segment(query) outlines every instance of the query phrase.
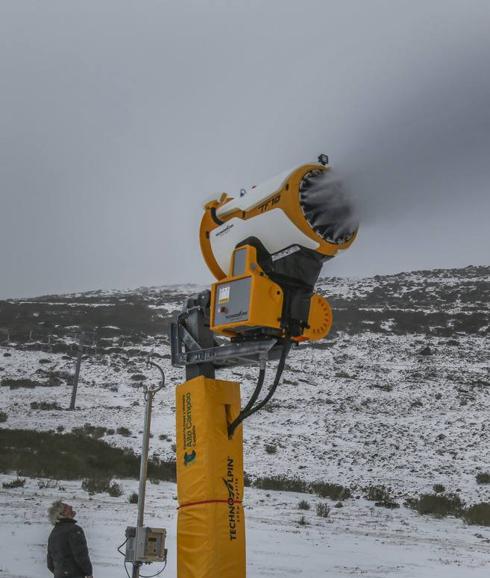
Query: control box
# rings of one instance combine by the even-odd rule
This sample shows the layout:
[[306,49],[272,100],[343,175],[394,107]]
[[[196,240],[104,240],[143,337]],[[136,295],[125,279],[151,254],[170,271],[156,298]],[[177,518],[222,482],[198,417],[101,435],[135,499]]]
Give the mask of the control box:
[[126,545],[125,562],[140,562],[145,563],[158,562],[162,562],[166,560],[167,552],[165,546],[166,534],[166,530],[162,528],[140,527],[134,527],[130,526],[126,528],[126,536],[127,540]]
[[231,275],[213,284],[211,290],[211,305],[210,328],[213,332],[232,337],[248,331],[265,328],[274,334],[282,334],[281,322],[284,297],[282,288],[271,280],[257,264],[257,249],[249,244],[235,249],[232,262]]

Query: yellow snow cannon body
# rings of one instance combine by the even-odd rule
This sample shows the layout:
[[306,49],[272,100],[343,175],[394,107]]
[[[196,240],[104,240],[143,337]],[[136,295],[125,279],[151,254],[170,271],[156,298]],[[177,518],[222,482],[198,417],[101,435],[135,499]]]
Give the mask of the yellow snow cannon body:
[[357,235],[357,225],[352,208],[345,197],[340,184],[330,170],[330,165],[319,163],[306,164],[286,172],[260,185],[241,190],[239,194],[232,196],[225,193],[205,204],[200,230],[200,242],[203,256],[210,270],[218,280],[211,288],[211,327],[214,332],[231,337],[260,332],[266,328],[268,333],[296,341],[316,340],[326,337],[332,325],[332,313],[328,301],[313,292],[323,263],[351,245]]

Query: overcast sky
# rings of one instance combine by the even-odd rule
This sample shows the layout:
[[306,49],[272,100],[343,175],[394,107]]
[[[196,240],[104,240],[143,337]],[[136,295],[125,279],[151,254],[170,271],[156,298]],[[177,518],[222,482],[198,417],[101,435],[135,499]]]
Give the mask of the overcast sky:
[[55,0],[0,0],[0,298],[102,288],[120,288],[212,280],[200,256],[198,233],[202,202],[211,192],[235,191],[327,152],[360,206],[362,221],[358,239],[351,249],[327,264],[324,275],[368,275],[414,269],[489,264],[490,100],[490,5],[488,0],[317,0]]

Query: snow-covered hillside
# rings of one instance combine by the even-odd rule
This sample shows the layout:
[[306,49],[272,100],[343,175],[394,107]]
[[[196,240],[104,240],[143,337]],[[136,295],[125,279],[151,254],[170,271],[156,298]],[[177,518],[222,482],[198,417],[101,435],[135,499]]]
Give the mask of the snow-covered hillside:
[[[489,486],[476,484],[476,475],[490,467],[490,403],[488,342],[490,267],[470,267],[465,269],[427,271],[357,280],[323,279],[318,288],[331,299],[336,318],[335,330],[327,340],[292,352],[281,387],[268,408],[245,422],[246,471],[252,476],[278,475],[339,483],[357,488],[380,483],[391,487],[398,496],[429,490],[435,482],[460,493],[464,501],[489,500]],[[0,328],[4,337],[0,352],[0,402],[8,417],[3,427],[67,431],[88,423],[115,430],[123,424],[131,435],[108,434],[104,440],[118,446],[139,447],[142,415],[141,384],[159,379],[155,370],[146,368],[145,357],[152,353],[166,371],[168,385],[157,401],[152,450],[165,459],[173,459],[174,429],[174,385],[183,379],[182,371],[171,367],[167,331],[171,314],[197,286],[178,286],[119,292],[95,292],[0,302]],[[96,334],[90,333],[83,363],[76,412],[66,411],[80,325],[96,329]],[[242,397],[248,397],[256,377],[256,369],[222,371],[222,377],[243,382]],[[30,378],[36,387],[9,387],[10,379]],[[56,402],[62,409],[31,409],[33,402]],[[421,325],[412,323],[417,316],[425,320]]]

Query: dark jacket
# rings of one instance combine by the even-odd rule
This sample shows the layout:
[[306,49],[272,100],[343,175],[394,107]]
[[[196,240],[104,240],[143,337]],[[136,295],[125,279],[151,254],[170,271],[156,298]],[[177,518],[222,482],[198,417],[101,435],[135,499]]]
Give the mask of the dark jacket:
[[77,525],[75,519],[61,519],[54,527],[49,537],[48,542],[47,565],[49,570],[54,573],[54,578],[80,578],[92,575],[92,565],[90,560],[86,541],[84,533],[81,527]]

